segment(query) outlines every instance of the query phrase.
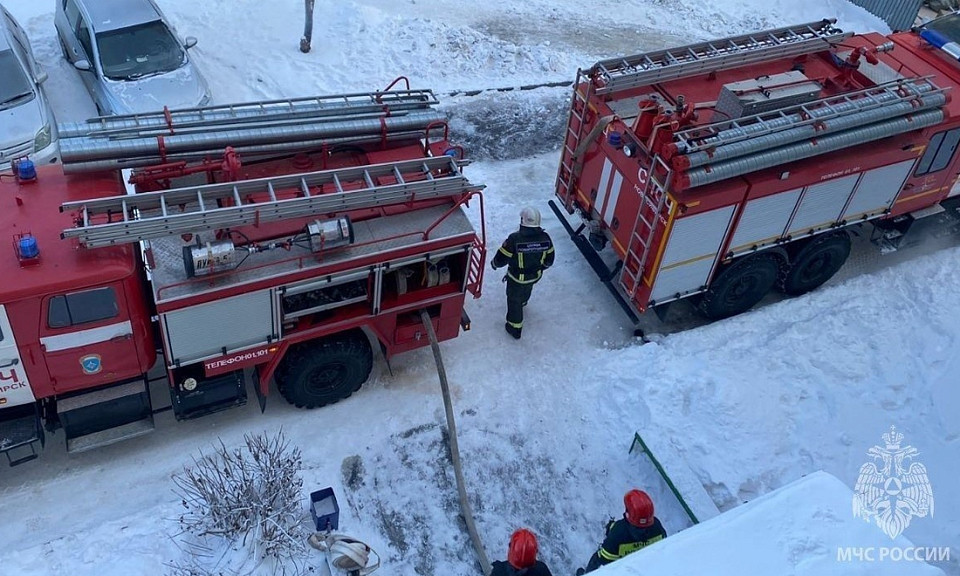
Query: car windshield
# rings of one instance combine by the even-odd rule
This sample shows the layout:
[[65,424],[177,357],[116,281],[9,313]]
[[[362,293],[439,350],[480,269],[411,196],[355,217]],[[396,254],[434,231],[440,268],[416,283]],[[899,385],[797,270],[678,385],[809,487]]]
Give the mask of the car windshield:
[[185,53],[180,44],[163,22],[155,21],[143,25],[97,34],[97,43],[104,76],[111,79],[132,79],[172,71],[182,66],[185,60]]
[[923,28],[933,30],[941,34],[951,41],[956,42],[960,41],[960,14],[951,14],[932,21],[924,25]]
[[11,50],[0,51],[0,80],[0,107],[8,107],[21,101],[26,100],[33,96],[33,89],[16,56]]

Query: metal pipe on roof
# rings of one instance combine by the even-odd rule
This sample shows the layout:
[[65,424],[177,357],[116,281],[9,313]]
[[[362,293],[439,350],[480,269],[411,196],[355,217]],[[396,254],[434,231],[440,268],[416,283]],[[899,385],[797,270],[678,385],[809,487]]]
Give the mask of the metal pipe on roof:
[[362,114],[393,115],[411,111],[428,109],[438,102],[431,91],[425,90],[406,91],[365,94],[348,94],[333,96],[259,102],[176,110],[164,112],[93,118],[82,122],[60,123],[58,127],[59,138],[70,138],[87,136],[106,136],[117,137],[143,134],[152,131],[160,133],[180,132],[188,128],[289,120],[331,119],[340,116],[350,116]]
[[920,112],[914,115],[897,117],[874,124],[823,136],[814,140],[809,140],[707,166],[698,167],[687,172],[676,174],[674,182],[676,190],[693,188],[725,179],[819,155],[857,145],[939,124],[946,116],[942,109],[934,109]]
[[164,137],[162,143],[155,137],[108,140],[83,137],[62,139],[60,143],[61,157],[68,172],[72,163],[86,163],[100,161],[110,161],[118,163],[130,158],[151,158],[154,164],[169,160],[172,156],[182,153],[196,154],[200,151],[216,150],[220,152],[228,146],[236,148],[255,145],[259,150],[272,145],[294,144],[302,149],[305,141],[320,141],[375,136],[400,132],[423,131],[431,124],[445,121],[445,115],[431,109],[402,116],[330,122],[317,122],[275,127],[242,128],[194,134],[175,134]]
[[[384,139],[379,134],[362,137],[351,137],[297,141],[265,145],[256,145],[233,147],[234,151],[247,160],[261,160],[308,150],[319,150],[322,146],[335,147],[341,145],[357,145],[367,143],[379,143]],[[141,157],[132,157],[114,158],[63,164],[64,173],[76,173],[119,170],[119,169],[152,166],[158,164],[159,160],[156,156],[145,156]],[[166,162],[191,161],[199,161],[205,158],[218,157],[223,154],[224,148],[211,148],[189,152],[166,155]],[[391,132],[386,137],[386,142],[396,142],[406,140],[415,140],[423,137],[423,130]]]
[[[947,99],[944,93],[936,93],[909,101],[892,102],[885,106],[834,118],[828,118],[818,123],[811,123],[777,132],[720,145],[708,151],[704,150],[676,157],[677,161],[686,163],[689,168],[720,162],[807,139],[820,138],[826,135],[921,111],[945,106]],[[836,113],[823,108],[811,110],[811,114],[817,117],[832,116]],[[742,128],[725,131],[726,133],[737,132],[742,134],[751,129],[755,132],[760,130],[753,124]],[[848,104],[843,113],[855,108],[853,104]],[[833,105],[832,109],[840,111],[841,105]],[[766,125],[776,124],[778,120],[771,120]],[[784,120],[779,126],[788,125],[788,121]]]

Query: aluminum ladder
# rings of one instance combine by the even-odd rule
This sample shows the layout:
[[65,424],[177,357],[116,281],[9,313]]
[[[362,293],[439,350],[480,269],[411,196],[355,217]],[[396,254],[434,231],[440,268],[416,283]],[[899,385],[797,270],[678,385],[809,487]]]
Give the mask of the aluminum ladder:
[[[77,238],[86,248],[128,243],[180,234],[267,222],[467,194],[484,188],[468,182],[461,170],[469,161],[442,156],[389,163],[243,181],[213,184],[132,195],[68,202],[61,205],[60,212],[76,212],[76,226],[62,231],[61,238]],[[328,187],[335,191],[320,193],[319,187]]]
[[293,121],[318,118],[393,115],[430,108],[440,103],[431,90],[411,90],[407,89],[368,93],[355,93],[246,103],[162,111],[147,113],[93,118],[83,122],[59,124],[58,129],[61,138],[91,137],[120,137],[137,134],[167,134],[183,132],[191,128],[225,126],[263,122]]
[[921,97],[943,94],[947,91],[931,82],[933,75],[890,81],[870,88],[841,94],[803,104],[730,120],[724,120],[675,132],[674,139],[679,151],[684,154],[696,152],[797,127],[813,124],[827,120],[911,101]]
[[835,18],[694,44],[676,48],[599,61],[592,67],[590,75],[601,83],[596,90],[596,94],[605,94],[631,88],[738,67],[750,64],[823,51],[851,36],[834,27]]
[[[654,155],[641,198],[641,202],[623,261],[620,277],[620,286],[632,302],[642,281],[645,266],[649,258],[651,245],[660,224],[666,221],[662,213],[667,204],[668,198],[667,191],[671,181],[673,172],[668,165],[659,155]],[[660,173],[665,174],[662,183],[656,176]]]
[[578,70],[569,112],[563,150],[561,156],[556,185],[556,196],[562,200],[568,212],[572,212],[574,199],[575,185],[583,165],[583,155],[579,148],[583,138],[590,99],[594,88],[592,82],[586,82],[586,94],[581,94],[580,89],[581,84],[586,77],[581,70]]

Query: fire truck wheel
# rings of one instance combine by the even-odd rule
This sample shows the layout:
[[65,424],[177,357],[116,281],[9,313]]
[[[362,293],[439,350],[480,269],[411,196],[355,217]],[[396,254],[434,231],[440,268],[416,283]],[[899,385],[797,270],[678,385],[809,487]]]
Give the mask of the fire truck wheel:
[[845,232],[841,232],[834,234],[827,234],[814,239],[801,249],[794,258],[788,271],[779,284],[779,288],[785,293],[792,296],[800,295],[815,289],[831,278],[843,265],[851,251],[851,243],[849,235]]
[[312,342],[307,342],[290,348],[277,370],[276,377],[279,392],[290,403],[300,408],[315,408],[331,404],[348,397],[366,381],[372,369],[372,348],[362,331],[357,330]]
[[781,259],[771,254],[756,254],[737,261],[721,272],[706,291],[700,301],[698,308],[708,319],[719,319],[729,317],[744,312],[760,301],[774,285],[778,277]]

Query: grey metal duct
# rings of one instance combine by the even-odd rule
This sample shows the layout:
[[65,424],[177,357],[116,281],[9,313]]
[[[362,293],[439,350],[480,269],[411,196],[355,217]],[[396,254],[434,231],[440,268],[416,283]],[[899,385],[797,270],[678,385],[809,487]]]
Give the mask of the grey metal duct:
[[176,110],[132,115],[99,117],[82,122],[60,123],[57,130],[62,139],[86,136],[117,136],[133,134],[143,134],[153,131],[170,134],[171,125],[177,133],[189,127],[227,125],[261,121],[305,120],[365,114],[394,115],[404,111],[425,110],[439,103],[431,90],[408,90],[377,93],[362,93],[246,103]]
[[60,149],[65,171],[70,172],[80,171],[70,164],[86,165],[99,161],[110,161],[118,164],[129,158],[149,160],[148,164],[160,163],[174,155],[183,154],[202,157],[210,150],[216,150],[219,155],[228,146],[239,148],[254,146],[259,150],[269,145],[291,144],[291,150],[309,148],[304,143],[308,141],[318,142],[335,139],[353,139],[401,132],[424,131],[430,124],[445,121],[445,115],[432,109],[396,117],[372,118],[329,122],[323,121],[268,127],[225,129],[217,127],[207,132],[180,135],[176,133],[164,137],[162,145],[164,153],[161,157],[161,145],[156,137],[113,139],[83,137],[60,139]]
[[[344,144],[378,143],[384,140],[379,134],[362,137],[351,137],[300,141],[274,144],[233,147],[244,159],[254,160],[311,149],[318,149],[324,145],[331,147]],[[157,164],[158,158],[154,156],[125,157],[73,163],[64,165],[64,172],[71,173],[117,170],[127,168],[145,167]],[[223,148],[212,148],[204,150],[198,150],[186,153],[170,154],[165,157],[168,162],[201,160],[205,158],[218,157],[223,154]],[[387,135],[386,142],[392,142],[415,139],[424,135],[422,131],[393,132]]]
[[696,187],[752,172],[831,152],[852,146],[869,142],[935,125],[943,121],[945,114],[941,109],[922,111],[912,116],[903,116],[874,124],[832,134],[817,138],[815,142],[810,140],[704,167],[699,167],[677,175],[677,187],[683,189]]
[[[946,96],[942,93],[935,93],[910,101],[892,102],[884,106],[833,118],[827,118],[817,125],[809,124],[718,146],[709,152],[705,151],[695,152],[682,157],[689,161],[690,168],[720,162],[807,139],[820,138],[827,134],[835,133],[932,108],[939,108],[946,104]],[[811,109],[811,115],[821,118],[837,115],[826,108]],[[737,132],[744,133],[757,124],[730,130],[723,133]],[[852,104],[848,104],[844,112],[854,109]],[[834,110],[839,109],[841,105],[831,106]],[[765,124],[775,124],[776,119]],[[788,125],[786,119],[780,126]]]

